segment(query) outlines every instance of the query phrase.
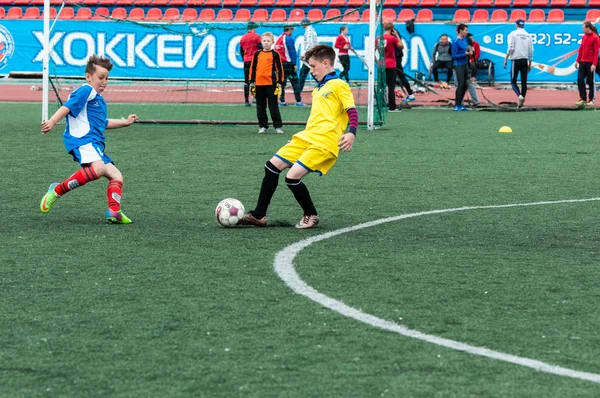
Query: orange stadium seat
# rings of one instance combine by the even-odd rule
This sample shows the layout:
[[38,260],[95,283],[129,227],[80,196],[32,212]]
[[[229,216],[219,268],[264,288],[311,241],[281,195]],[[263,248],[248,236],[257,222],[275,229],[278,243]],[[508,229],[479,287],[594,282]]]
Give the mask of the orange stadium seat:
[[204,2],[204,0],[187,0],[187,4],[186,2],[187,7],[199,7],[203,6]]
[[75,15],[74,8],[70,7],[64,7],[59,16],[58,15],[58,19],[63,20],[70,20],[74,19]]
[[491,8],[493,5],[493,0],[476,0],[475,7],[487,7]]
[[175,8],[167,8],[162,19],[165,21],[176,21],[180,19],[180,14],[179,9]]
[[341,16],[341,11],[337,9],[328,9],[325,15],[325,19],[336,18],[340,16]]
[[367,9],[365,11],[364,9],[361,19],[362,22],[369,22],[370,16],[370,11],[371,10]]
[[343,22],[358,22],[360,19],[360,13],[357,9],[356,11],[351,10],[347,10],[342,19]]
[[397,20],[400,22],[405,22],[412,19],[415,19],[415,14],[413,10],[409,9],[401,9],[398,16]]
[[153,0],[151,4],[152,7],[164,7],[170,4],[170,0]]
[[236,13],[234,17],[234,21],[238,21],[243,22],[250,21],[251,17],[251,14],[249,9],[239,9]]
[[530,11],[528,18],[528,22],[545,22],[546,17],[545,14],[544,10],[540,9],[534,9]]
[[271,13],[270,18],[269,16],[269,21],[274,22],[282,22],[287,20],[287,15],[285,10],[281,9],[274,9]]
[[187,0],[171,0],[171,3],[170,1],[169,6],[174,7],[185,7],[187,4]]
[[241,0],[239,6],[242,7],[246,7],[250,8],[251,7],[255,7],[257,3],[257,0]]
[[348,0],[347,4],[347,7],[356,8],[363,6],[365,4],[365,0]]
[[329,1],[330,0],[313,0],[311,4],[312,7],[325,7],[328,5]]
[[418,22],[429,22],[433,21],[433,12],[428,9],[424,9],[419,11],[416,18],[417,23]]
[[457,7],[473,7],[475,3],[475,0],[458,0],[457,5]]
[[[275,3],[275,0],[259,0],[257,4],[258,7],[273,7]],[[267,11],[266,9],[265,11]]]
[[508,19],[507,11],[505,10],[500,9],[498,10],[494,10],[492,13],[491,17],[490,22],[506,22]]
[[111,18],[121,20],[126,20],[127,18],[127,12],[125,8],[119,7],[117,7],[112,10]]
[[419,1],[421,0],[403,0],[402,5],[402,7],[416,7],[419,5]]
[[401,3],[401,0],[384,0],[384,7],[399,7]]
[[95,10],[93,19],[98,20],[105,20],[109,19],[110,15],[110,10],[109,12],[108,8],[100,7]]
[[30,4],[30,0],[14,0],[12,4],[14,6],[28,6]]
[[268,16],[268,11],[264,9],[256,9],[253,14],[252,19],[253,21],[260,22],[268,21],[269,15]]
[[222,6],[227,7],[238,7],[239,3],[239,0],[223,0]]
[[469,10],[463,9],[457,9],[451,22],[458,23],[468,22],[472,19],[471,18]]
[[14,7],[10,8],[7,14],[5,19],[21,19],[23,15],[22,9],[18,7]]
[[202,9],[200,12],[198,19],[202,21],[213,21],[215,18],[215,11],[212,9]]
[[329,4],[328,6],[333,8],[334,7],[341,8],[346,6],[346,0],[330,0]]
[[[50,0],[50,5],[53,6],[60,6],[63,4],[62,0]],[[71,4],[81,4],[81,1],[79,0],[74,0],[69,2]]]
[[205,0],[204,5],[206,7],[220,7],[222,3],[222,0]]
[[[43,7],[44,5],[44,0],[32,0],[30,3],[31,6],[36,6]],[[0,1],[0,6],[4,5],[1,2]],[[12,1],[10,1],[10,3],[8,5],[12,4]]]
[[520,19],[526,20],[527,16],[525,10],[517,9],[513,10],[512,9],[509,20],[510,22],[514,22]]
[[137,7],[149,7],[152,1],[153,0],[135,0],[134,2],[134,6]]
[[455,7],[456,5],[456,0],[440,0],[438,4],[438,7]]
[[275,6],[278,7],[291,7],[293,2],[293,0],[276,0],[275,2]]
[[549,11],[547,19],[547,22],[564,22],[564,14],[563,10],[559,9],[553,9]]
[[163,16],[162,14],[162,10],[158,8],[150,8],[147,13],[144,19],[145,20],[153,21],[157,21],[161,20]]
[[12,5],[13,0],[0,0],[0,6],[8,6]]
[[2,7],[0,7],[0,19],[4,19],[5,15],[6,15],[5,13],[5,9]]
[[531,7],[547,7],[549,1],[547,0],[532,0],[531,5]]
[[437,6],[438,0],[421,0],[419,7],[428,8],[434,7]]
[[[54,8],[50,8],[50,13],[49,18],[51,21],[55,19],[56,19],[57,15],[57,10]],[[44,12],[41,12],[39,19],[43,19],[44,17]]]
[[117,1],[118,0],[100,0],[98,4],[100,6],[110,7],[114,7],[116,5]]
[[309,7],[311,3],[311,0],[294,0],[293,6],[296,7]]
[[182,21],[192,21],[197,19],[198,18],[198,14],[196,9],[194,8],[187,8],[183,10],[182,15]]
[[233,13],[231,9],[220,9],[215,19],[215,21],[229,21],[233,20]]
[[134,7],[129,13],[129,19],[139,21],[144,19],[145,17],[145,11],[144,9],[139,7]]
[[310,11],[309,9],[307,16],[309,20],[314,21],[319,21],[323,19],[323,14],[322,10],[315,9],[311,9]]
[[74,19],[77,20],[88,20],[92,18],[92,14],[91,9],[87,8],[79,8],[76,15]]
[[302,21],[305,17],[305,11],[301,9],[293,9],[290,13],[289,17],[289,21],[295,22]]
[[600,16],[600,10],[590,10],[588,11],[587,11],[585,19],[586,22],[595,22]]
[[571,7],[585,7],[587,2],[587,0],[570,0],[568,6]]
[[478,9],[474,11],[472,18],[472,22],[487,22],[489,19],[489,14],[488,10],[480,9]]
[[391,9],[383,9],[382,12],[382,20],[383,22],[392,21],[392,22],[396,21],[397,16],[395,10]]
[[134,3],[134,0],[117,0],[116,5],[118,7],[132,7]]
[[549,6],[552,7],[566,7],[568,2],[568,0],[550,0],[550,2]]
[[530,5],[530,0],[513,0],[512,5],[512,7],[518,8],[522,8],[529,7]]
[[497,7],[495,8],[502,7],[510,7],[512,0],[495,0],[493,7]]
[[83,4],[85,6],[97,6],[99,4],[99,0],[84,0],[80,3]]
[[587,5],[589,7],[599,7],[600,5],[600,0],[588,0]]

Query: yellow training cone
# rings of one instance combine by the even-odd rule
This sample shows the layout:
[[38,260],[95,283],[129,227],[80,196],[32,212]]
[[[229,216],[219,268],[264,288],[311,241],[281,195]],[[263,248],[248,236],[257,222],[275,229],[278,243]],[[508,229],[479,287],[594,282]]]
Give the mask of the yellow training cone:
[[499,130],[500,133],[512,133],[512,129],[508,126],[502,126]]

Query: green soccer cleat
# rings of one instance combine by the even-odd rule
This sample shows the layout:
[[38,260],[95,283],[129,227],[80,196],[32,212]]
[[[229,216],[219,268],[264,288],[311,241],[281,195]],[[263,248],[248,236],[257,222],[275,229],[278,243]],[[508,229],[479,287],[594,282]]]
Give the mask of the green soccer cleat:
[[48,213],[53,205],[60,197],[59,195],[55,193],[54,189],[58,184],[59,183],[55,183],[51,184],[47,192],[42,199],[40,204],[40,208],[41,212],[46,213]]
[[121,210],[117,211],[113,211],[109,209],[106,212],[106,220],[108,223],[117,224],[131,224],[132,220],[127,217]]

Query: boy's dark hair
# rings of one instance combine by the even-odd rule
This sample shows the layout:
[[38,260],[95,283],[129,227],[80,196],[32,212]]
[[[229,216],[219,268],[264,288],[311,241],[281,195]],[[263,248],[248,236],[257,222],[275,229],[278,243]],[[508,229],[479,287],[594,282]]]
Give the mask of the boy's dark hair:
[[321,62],[326,59],[330,61],[328,62],[333,66],[335,61],[336,55],[335,50],[331,46],[323,44],[319,44],[309,50],[305,54],[305,58],[307,61],[313,58],[318,61]]
[[108,57],[103,56],[99,56],[94,54],[89,57],[86,67],[85,73],[93,74],[96,70],[97,66],[103,67],[109,71],[112,69],[113,65],[111,61]]
[[462,23],[458,25],[456,30],[457,30],[458,34],[459,33],[468,27],[469,26],[463,23]]

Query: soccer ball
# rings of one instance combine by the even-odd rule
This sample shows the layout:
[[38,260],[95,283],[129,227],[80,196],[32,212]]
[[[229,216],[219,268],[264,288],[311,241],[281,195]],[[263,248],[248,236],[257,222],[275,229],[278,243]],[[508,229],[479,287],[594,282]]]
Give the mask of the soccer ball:
[[228,198],[223,200],[217,205],[216,210],[216,218],[219,224],[225,227],[236,227],[238,223],[243,217],[245,213],[245,209],[243,205],[239,200],[232,198]]

